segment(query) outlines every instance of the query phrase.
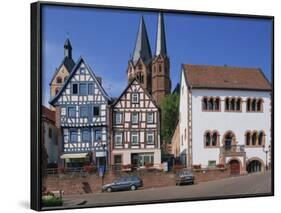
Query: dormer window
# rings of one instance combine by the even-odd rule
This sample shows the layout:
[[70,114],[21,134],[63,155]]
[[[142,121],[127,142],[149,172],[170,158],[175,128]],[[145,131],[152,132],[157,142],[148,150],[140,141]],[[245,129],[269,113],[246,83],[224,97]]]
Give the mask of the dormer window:
[[135,92],[133,93],[132,94],[132,103],[138,103],[139,101],[139,94]]
[[58,84],[62,83],[62,79],[59,75],[56,79],[56,81]]

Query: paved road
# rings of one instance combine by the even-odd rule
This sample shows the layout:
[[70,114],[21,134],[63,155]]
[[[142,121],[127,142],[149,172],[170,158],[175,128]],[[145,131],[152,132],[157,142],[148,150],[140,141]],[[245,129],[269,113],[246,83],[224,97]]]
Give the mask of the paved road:
[[203,197],[217,196],[236,195],[242,195],[264,193],[271,193],[271,175],[269,172],[263,173],[253,174],[245,176],[235,177],[219,180],[201,183],[193,185],[177,186],[173,186],[157,188],[144,189],[140,189],[136,191],[129,191],[106,193],[97,193],[77,195],[73,195],[65,196],[65,207],[69,207],[83,201],[83,206],[94,205],[102,206],[111,205],[116,205],[121,204],[125,202],[145,202],[161,200],[187,199],[191,199]]

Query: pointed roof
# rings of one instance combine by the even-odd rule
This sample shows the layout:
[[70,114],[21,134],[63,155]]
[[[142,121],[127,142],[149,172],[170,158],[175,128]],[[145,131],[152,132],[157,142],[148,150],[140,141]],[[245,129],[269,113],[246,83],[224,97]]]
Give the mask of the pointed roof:
[[159,13],[158,16],[157,34],[156,43],[156,50],[155,54],[156,56],[160,55],[165,56],[167,55],[166,44],[165,29],[164,22],[163,13]]
[[65,89],[68,83],[74,75],[78,69],[81,63],[84,63],[86,68],[90,71],[89,72],[95,81],[104,97],[108,100],[106,101],[111,101],[111,99],[101,85],[97,79],[97,78],[90,67],[85,61],[81,56],[76,63],[76,64],[71,71],[67,79],[62,86],[59,91],[48,103],[54,106],[58,99],[61,95]]
[[64,45],[64,48],[72,49],[72,46],[70,42],[69,38],[67,38]]
[[143,16],[142,15],[140,22],[138,31],[137,36],[135,47],[132,59],[134,65],[137,63],[140,58],[146,63],[146,64],[150,62],[151,58],[151,50],[149,42],[145,24]]

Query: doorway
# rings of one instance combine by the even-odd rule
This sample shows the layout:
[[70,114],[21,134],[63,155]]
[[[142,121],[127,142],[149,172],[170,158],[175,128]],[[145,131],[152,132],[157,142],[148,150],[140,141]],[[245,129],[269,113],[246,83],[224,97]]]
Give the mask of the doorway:
[[230,174],[233,175],[240,175],[240,164],[238,160],[232,160],[228,163],[230,164]]

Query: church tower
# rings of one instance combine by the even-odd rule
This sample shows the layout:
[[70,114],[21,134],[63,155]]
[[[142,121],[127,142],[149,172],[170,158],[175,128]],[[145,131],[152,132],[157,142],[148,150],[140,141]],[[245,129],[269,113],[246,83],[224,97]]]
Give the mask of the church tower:
[[[72,47],[69,39],[68,38],[65,42],[64,47],[64,58],[61,63],[56,69],[52,78],[49,84],[50,86],[50,99],[51,99],[56,95],[71,71],[75,64],[75,63],[72,58]],[[56,109],[52,106],[51,105],[51,110],[55,110]]]
[[157,29],[156,48],[155,55],[152,62],[152,95],[156,102],[159,104],[161,98],[168,94],[170,94],[171,89],[170,70],[170,64],[169,59],[167,55],[166,42],[165,31],[163,14],[159,12],[158,19]]
[[151,94],[152,89],[151,74],[151,65],[152,57],[151,50],[145,24],[144,19],[145,18],[141,17],[135,46],[134,51],[131,58],[128,63],[127,75],[128,77],[128,82],[132,82],[132,79],[137,78],[143,87],[145,89]]

